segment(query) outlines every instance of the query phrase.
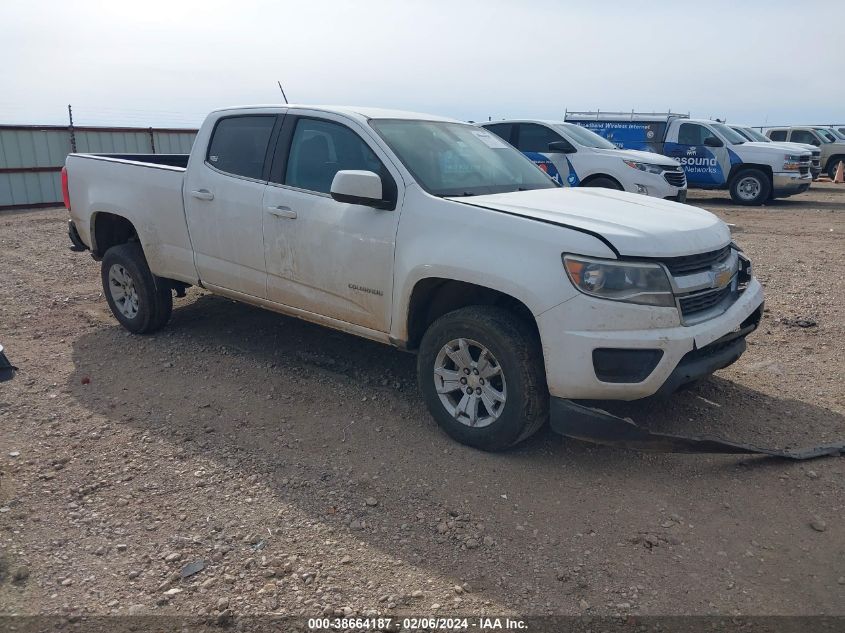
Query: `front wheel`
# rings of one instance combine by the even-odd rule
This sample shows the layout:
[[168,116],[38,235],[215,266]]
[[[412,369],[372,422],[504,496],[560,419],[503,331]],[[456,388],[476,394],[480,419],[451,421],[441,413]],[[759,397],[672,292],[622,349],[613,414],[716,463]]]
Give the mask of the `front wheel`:
[[114,316],[130,332],[141,334],[150,333],[162,328],[169,320],[172,310],[172,290],[167,280],[155,276],[149,268],[139,243],[134,242],[115,246],[108,249],[102,260],[101,276],[104,294]]
[[426,405],[440,427],[456,441],[482,450],[497,451],[511,447],[535,433],[548,418],[549,396],[546,383],[542,351],[537,334],[529,324],[504,309],[490,306],[472,306],[448,313],[435,321],[423,336],[418,355],[418,380]]
[[607,177],[598,177],[593,179],[592,179],[582,185],[586,187],[599,187],[622,191],[624,189],[619,183],[612,179]]
[[757,205],[761,205],[768,200],[772,190],[770,179],[764,172],[756,169],[746,169],[736,174],[730,184],[730,194],[733,201],[739,204],[751,206]]

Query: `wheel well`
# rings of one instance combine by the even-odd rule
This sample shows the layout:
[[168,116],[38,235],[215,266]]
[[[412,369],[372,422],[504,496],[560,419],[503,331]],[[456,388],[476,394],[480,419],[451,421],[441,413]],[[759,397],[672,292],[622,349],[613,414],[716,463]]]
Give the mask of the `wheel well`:
[[770,187],[773,182],[773,169],[768,165],[746,163],[742,163],[732,166],[727,182],[729,187],[732,183],[734,178],[741,172],[750,169],[755,169],[761,171],[768,176]]
[[600,173],[598,174],[593,174],[584,179],[580,182],[580,186],[585,186],[596,179],[603,178],[610,180],[617,184],[619,186],[620,190],[624,190],[624,186],[615,178],[613,176],[606,174]]
[[108,249],[113,246],[137,240],[137,233],[132,223],[124,217],[110,213],[104,212],[96,213],[94,220],[93,240],[94,244],[94,255],[98,257],[102,257]]
[[442,315],[457,309],[473,305],[487,305],[503,307],[531,325],[535,332],[539,333],[533,314],[527,306],[516,298],[496,290],[470,283],[440,278],[429,278],[419,281],[415,286],[410,297],[408,316],[408,333],[407,348],[412,350],[418,347],[424,333],[433,322]]
[[835,167],[839,161],[845,161],[845,155],[839,154],[830,157],[827,162],[824,168],[825,171],[829,170],[831,167]]

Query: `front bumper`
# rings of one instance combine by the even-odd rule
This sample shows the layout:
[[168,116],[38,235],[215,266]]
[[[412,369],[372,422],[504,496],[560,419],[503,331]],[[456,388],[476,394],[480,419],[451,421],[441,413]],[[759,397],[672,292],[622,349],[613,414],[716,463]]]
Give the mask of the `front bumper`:
[[[748,332],[734,338],[742,340],[721,350],[718,356],[708,354],[707,346],[733,333],[741,332],[750,317],[762,310],[763,292],[759,281],[753,278],[746,289],[726,311],[720,315],[694,325],[681,325],[677,310],[612,302],[580,295],[537,316],[543,348],[549,392],[553,397],[575,399],[635,400],[656,394],[667,384],[666,390],[673,390],[684,383],[706,375],[731,363],[744,351],[744,337]],[[653,369],[640,382],[608,382],[598,379],[594,364],[594,350],[607,349],[660,350],[662,354]]]
[[812,175],[808,174],[803,176],[797,173],[791,172],[773,173],[773,189],[772,193],[773,197],[779,197],[792,195],[804,192],[810,187],[813,179]]
[[643,187],[647,190],[647,195],[651,197],[677,199],[680,194],[685,200],[686,196],[687,187],[678,187],[670,185],[662,174],[654,174],[628,168],[634,174],[626,174],[627,178],[623,180],[625,190],[632,193],[639,193],[644,194]]

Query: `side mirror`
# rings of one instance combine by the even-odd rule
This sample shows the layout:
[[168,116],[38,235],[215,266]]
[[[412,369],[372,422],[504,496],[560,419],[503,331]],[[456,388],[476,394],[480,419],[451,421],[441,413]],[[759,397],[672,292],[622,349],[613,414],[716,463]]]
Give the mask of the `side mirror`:
[[380,176],[373,172],[364,170],[341,170],[336,173],[330,188],[331,197],[338,202],[368,206],[379,207],[384,205],[382,182]]
[[709,136],[704,139],[704,145],[708,147],[723,147],[724,143],[718,138],[713,136]]
[[574,153],[577,151],[572,145],[567,142],[563,141],[555,141],[548,143],[548,149],[550,152],[569,153]]

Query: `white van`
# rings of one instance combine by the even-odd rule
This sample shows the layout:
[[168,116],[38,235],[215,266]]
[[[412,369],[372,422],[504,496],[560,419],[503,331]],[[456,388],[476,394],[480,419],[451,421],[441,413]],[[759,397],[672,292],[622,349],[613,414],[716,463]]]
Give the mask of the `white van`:
[[565,117],[566,121],[576,123],[599,134],[620,148],[645,150],[678,159],[685,170],[689,188],[728,190],[734,202],[746,205],[760,205],[773,198],[790,196],[806,191],[813,180],[810,172],[811,152],[794,152],[770,143],[750,142],[722,122],[703,119],[691,119],[687,116],[670,113],[568,112]]
[[580,126],[558,121],[536,120],[506,120],[480,124],[485,128],[515,146],[558,183],[572,187],[591,186],[620,190],[683,202],[686,200],[687,186],[685,174],[678,161],[652,153],[619,149],[602,137]]

